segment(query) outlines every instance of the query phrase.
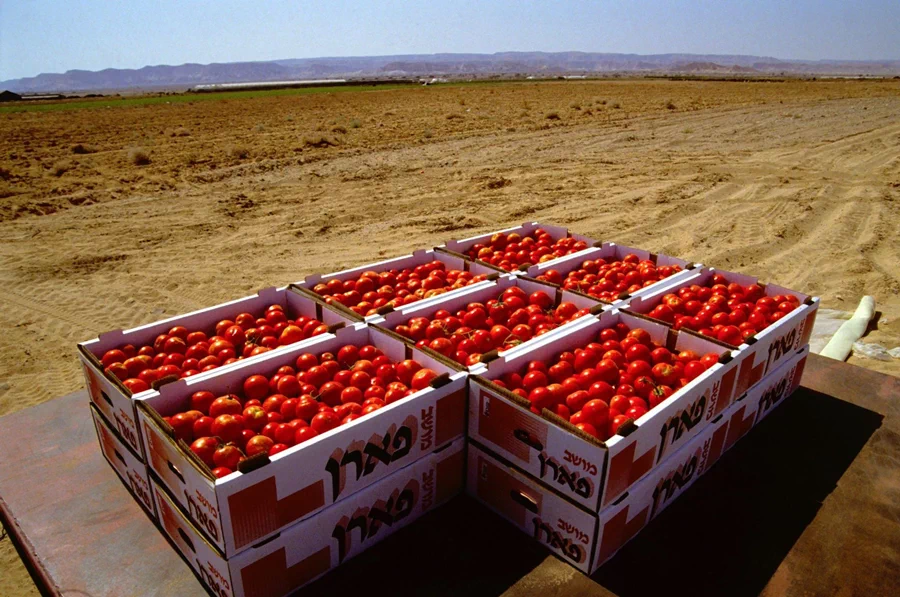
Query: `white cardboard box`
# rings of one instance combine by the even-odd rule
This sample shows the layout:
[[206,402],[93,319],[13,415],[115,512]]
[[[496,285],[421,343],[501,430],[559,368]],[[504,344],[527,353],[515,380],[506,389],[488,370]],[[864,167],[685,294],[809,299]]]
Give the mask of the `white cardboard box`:
[[[468,303],[477,302],[484,303],[489,300],[498,298],[508,287],[519,287],[529,295],[537,291],[546,292],[554,301],[554,308],[566,299],[558,287],[526,277],[521,277],[511,273],[504,273],[489,284],[469,287],[464,292],[448,297],[444,295],[412,304],[401,309],[386,314],[380,319],[372,323],[378,327],[393,332],[398,325],[404,324],[414,317],[431,317],[437,310],[444,309],[454,312],[464,308]],[[612,305],[601,303],[586,297],[575,296],[569,297],[579,310],[588,308],[594,314],[613,309]],[[521,349],[532,344],[538,336],[516,347]],[[414,345],[413,340],[398,335],[407,344]],[[469,368],[473,373],[482,368],[479,364]],[[556,332],[564,326],[561,325],[552,332]],[[454,366],[463,367],[454,361]],[[562,325],[572,324],[573,320]]]
[[[480,260],[470,260],[466,253],[473,245],[480,243],[487,244],[493,235],[501,232],[507,234],[515,232],[520,234],[524,237],[529,235],[537,229],[544,229],[555,241],[564,238],[571,237],[584,242],[590,247],[599,241],[571,231],[566,228],[551,224],[544,224],[537,222],[526,222],[521,225],[491,232],[459,240],[450,240],[436,249],[440,251],[447,251],[493,271],[505,271],[495,266]],[[552,263],[564,258],[560,258],[543,263]]]
[[724,451],[728,419],[727,414],[718,418],[615,502],[598,513],[582,508],[520,470],[490,454],[475,443],[470,443],[468,450],[467,492],[541,543],[562,559],[585,573],[590,574],[611,557],[651,520],[671,503],[712,465]]
[[161,528],[214,595],[225,597],[280,597],[294,591],[362,552],[462,491],[464,480],[464,438],[459,438],[452,443],[310,517],[285,529],[273,538],[226,559],[189,520],[167,492],[153,480],[153,492],[160,515]]
[[[656,289],[667,286],[689,276],[691,271],[701,266],[692,262],[663,254],[653,254],[648,251],[611,243],[604,243],[599,247],[593,247],[579,253],[529,267],[526,273],[531,277],[536,278],[550,270],[556,270],[565,277],[569,272],[579,268],[584,261],[602,258],[606,260],[622,260],[627,254],[635,254],[642,260],[651,260],[658,266],[679,266],[683,270],[652,285],[643,288],[631,295],[627,294],[620,296],[619,300],[627,300],[634,296],[644,296],[651,293]],[[600,299],[579,291],[565,290],[567,294],[589,298],[596,301]]]
[[[194,522],[228,558],[233,555],[415,461],[465,433],[466,409],[466,374],[371,327],[347,327],[311,346],[294,345],[287,352],[267,353],[263,359],[200,377],[183,379],[160,388],[159,393],[140,400],[139,413],[149,466]],[[264,466],[245,473],[237,472],[216,480],[182,440],[175,441],[170,427],[160,418],[185,410],[185,403],[195,391],[208,390],[215,394],[242,393],[242,382],[252,374],[272,375],[280,366],[293,364],[299,354],[333,352],[346,344],[378,346],[394,363],[410,357],[441,375],[427,388],[346,425],[341,426],[269,458],[263,457]]]
[[[819,298],[814,297],[773,284],[764,284],[766,296],[793,295],[800,300],[800,307],[741,344],[735,359],[739,364],[739,373],[735,394],[739,396],[788,359],[797,350],[808,344],[819,305]],[[625,310],[646,315],[659,303],[665,294],[677,292],[681,288],[695,284],[703,286],[716,274],[723,274],[729,282],[735,282],[745,286],[760,283],[757,277],[704,267],[694,271],[688,277],[656,290],[651,294],[631,299]]]
[[770,372],[747,392],[736,399],[734,407],[730,410],[731,418],[726,448],[728,449],[771,412],[799,387],[804,368],[810,351],[808,344],[792,354],[786,361],[781,363],[775,370]]
[[597,513],[591,512],[473,442],[468,445],[467,492],[541,543],[566,562],[589,574],[601,566],[702,475],[751,428],[798,387],[809,349],[806,345],[775,371],[771,373],[725,412],[714,419],[697,435],[609,506]]
[[110,426],[98,409],[91,405],[91,413],[101,450],[107,461],[137,502],[154,521],[157,519],[154,503],[152,496],[148,471],[147,467],[133,451]]
[[[314,293],[312,289],[318,284],[327,282],[334,279],[343,281],[355,279],[368,271],[382,272],[410,268],[437,260],[445,264],[448,270],[470,271],[475,275],[489,275],[498,273],[496,269],[477,265],[467,261],[461,257],[442,251],[429,249],[416,251],[411,254],[323,275],[319,274],[312,275],[292,285],[306,290],[321,299],[325,298]],[[382,315],[378,314],[362,317],[343,305],[337,304],[332,306],[355,320],[375,321]],[[466,287],[441,294],[442,297],[460,292]],[[390,312],[389,308],[382,312]],[[484,284],[479,282],[475,284]]]
[[[318,301],[284,288],[266,288],[251,296],[131,329],[114,331],[102,334],[98,338],[80,343],[78,349],[88,393],[92,402],[114,426],[116,430],[140,457],[144,459],[144,449],[138,428],[134,400],[155,394],[152,389],[133,396],[117,378],[106,374],[100,360],[106,351],[132,343],[136,348],[151,343],[159,335],[178,325],[194,330],[214,333],[215,326],[220,320],[232,318],[245,311],[260,317],[268,305],[281,304],[289,316],[304,315],[316,318],[328,325],[351,324],[355,321]],[[240,360],[241,363],[258,361],[261,355]],[[305,344],[318,339],[309,339],[297,344]],[[234,365],[227,365],[216,370],[227,369]],[[289,347],[278,347],[279,352]]]
[[[487,365],[487,371],[472,376],[469,388],[469,436],[534,477],[552,485],[558,491],[595,513],[610,504],[692,438],[731,404],[737,371],[733,358],[735,352],[695,334],[674,332],[664,325],[614,309],[595,316],[583,318],[541,337],[532,346],[514,349]],[[699,354],[714,352],[722,355],[719,362],[624,430],[625,435],[616,435],[604,442],[588,435],[546,410],[541,417],[530,411],[528,401],[489,382],[508,372],[522,370],[530,360],[548,360],[563,351],[588,344],[596,339],[600,331],[621,321],[631,328],[639,327],[648,331],[653,340],[673,350],[693,350]]]

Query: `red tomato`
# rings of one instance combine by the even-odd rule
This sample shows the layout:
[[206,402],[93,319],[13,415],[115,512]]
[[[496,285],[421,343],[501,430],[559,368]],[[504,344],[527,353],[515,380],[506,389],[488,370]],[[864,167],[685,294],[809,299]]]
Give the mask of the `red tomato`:
[[248,457],[256,455],[261,453],[268,454],[275,443],[272,438],[262,435],[256,435],[249,440],[246,445],[245,451]]
[[226,443],[237,441],[240,437],[243,426],[240,420],[234,415],[228,414],[220,415],[215,418],[211,427],[212,435],[219,438]]
[[215,463],[213,457],[218,445],[218,439],[211,437],[204,437],[196,440],[190,445],[190,449],[209,467],[214,467]]
[[216,467],[224,467],[236,471],[239,460],[244,456],[240,449],[232,444],[220,444],[213,454],[213,461]]
[[209,416],[215,418],[224,414],[229,414],[236,415],[242,413],[241,402],[233,395],[229,394],[229,395],[218,397],[212,402],[209,408]]
[[253,375],[244,380],[243,387],[244,395],[249,399],[253,399],[264,400],[269,394],[269,380],[265,377],[261,375]]
[[310,426],[319,434],[324,433],[340,425],[340,418],[333,412],[324,411],[316,414],[310,422]]

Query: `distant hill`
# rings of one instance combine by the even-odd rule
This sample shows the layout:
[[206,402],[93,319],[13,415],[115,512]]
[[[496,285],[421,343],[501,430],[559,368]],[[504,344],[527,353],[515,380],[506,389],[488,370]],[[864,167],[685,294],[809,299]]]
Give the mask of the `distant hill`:
[[71,70],[61,74],[46,74],[0,82],[0,88],[18,92],[66,92],[96,90],[120,90],[132,88],[183,88],[204,84],[329,78],[435,76],[534,75],[636,73],[747,73],[801,75],[840,75],[891,76],[900,74],[900,60],[866,61],[840,61],[836,60],[802,61],[742,55],[659,54],[655,55],[573,52],[503,52],[492,54],[445,54],[362,57],[330,57],[279,60],[275,61],[145,66],[139,69],[107,69],[100,71]]

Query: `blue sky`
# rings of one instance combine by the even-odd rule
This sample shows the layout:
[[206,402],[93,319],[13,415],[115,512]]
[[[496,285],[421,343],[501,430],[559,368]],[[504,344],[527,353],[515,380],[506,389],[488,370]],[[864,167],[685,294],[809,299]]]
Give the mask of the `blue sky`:
[[801,59],[900,59],[900,0],[796,0],[790,1],[670,0],[563,2],[441,0],[394,2],[339,1],[131,0],[0,0],[0,80],[75,69],[138,68],[145,65],[220,62],[290,58],[452,52],[492,52],[517,50],[562,51],[569,50],[634,53],[709,53],[748,54]]

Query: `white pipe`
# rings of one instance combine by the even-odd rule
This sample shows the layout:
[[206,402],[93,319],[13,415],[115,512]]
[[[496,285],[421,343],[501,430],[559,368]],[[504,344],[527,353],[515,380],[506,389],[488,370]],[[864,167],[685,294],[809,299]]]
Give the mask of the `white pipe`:
[[865,332],[875,312],[875,304],[873,296],[864,296],[852,317],[842,325],[821,352],[821,356],[843,361],[850,355],[853,343],[860,339]]

